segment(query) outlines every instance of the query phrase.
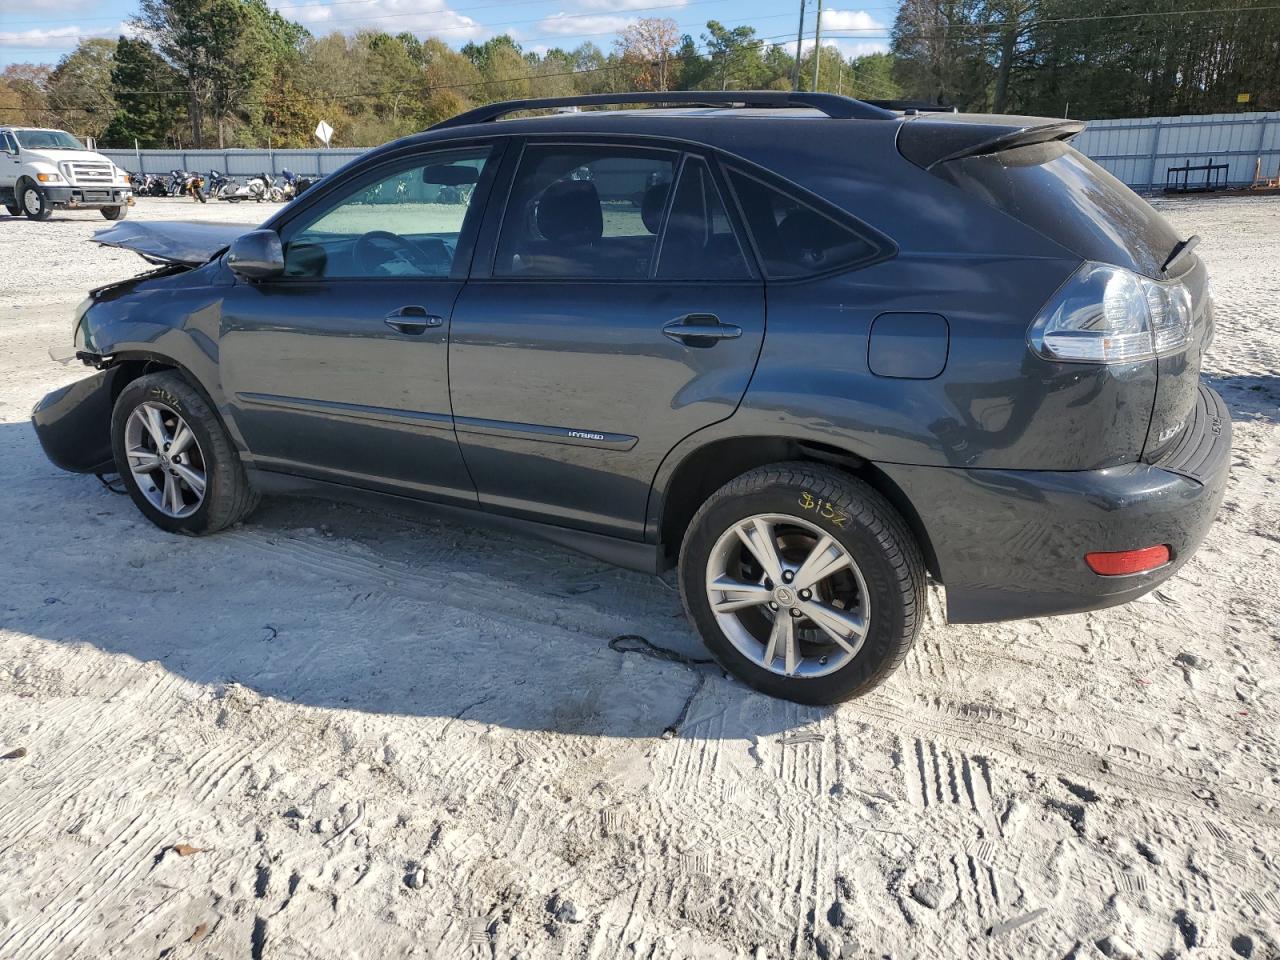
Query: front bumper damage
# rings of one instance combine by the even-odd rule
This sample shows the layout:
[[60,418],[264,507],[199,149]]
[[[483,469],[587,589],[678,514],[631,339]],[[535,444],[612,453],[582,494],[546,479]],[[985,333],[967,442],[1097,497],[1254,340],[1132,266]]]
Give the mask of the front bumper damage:
[[119,368],[110,367],[52,392],[39,401],[33,410],[32,422],[43,450],[53,464],[64,470],[81,473],[106,473],[115,472],[111,441],[111,419],[115,396],[114,383]]

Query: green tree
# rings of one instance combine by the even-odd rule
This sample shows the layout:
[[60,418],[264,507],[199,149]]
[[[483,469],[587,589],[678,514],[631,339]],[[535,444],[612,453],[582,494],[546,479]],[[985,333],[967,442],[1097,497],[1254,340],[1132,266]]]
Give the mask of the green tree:
[[133,147],[136,141],[140,147],[155,148],[166,146],[169,132],[186,117],[182,91],[183,78],[151,48],[147,41],[121,36],[117,42],[110,77],[111,96],[117,108],[102,137],[107,146]]
[[58,115],[60,124],[81,136],[99,138],[114,116],[115,108],[110,81],[116,44],[114,40],[96,38],[82,41],[71,53],[63,57],[50,75],[47,86],[48,106]]

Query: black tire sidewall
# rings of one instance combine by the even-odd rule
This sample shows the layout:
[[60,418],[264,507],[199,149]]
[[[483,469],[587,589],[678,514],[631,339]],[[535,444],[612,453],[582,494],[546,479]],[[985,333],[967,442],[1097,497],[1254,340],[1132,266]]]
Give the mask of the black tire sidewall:
[[[118,397],[113,410],[111,438],[116,469],[136,506],[156,526],[174,533],[199,534],[208,530],[211,510],[218,497],[225,494],[220,488],[222,472],[213,461],[218,447],[210,428],[222,430],[201,396],[177,377],[160,374],[145,376],[127,385]],[[125,450],[125,426],[129,416],[138,406],[147,401],[163,403],[181,415],[194,434],[205,462],[206,490],[201,506],[189,516],[178,518],[168,516],[153,506],[142,491],[129,468]]]
[[[681,551],[680,578],[685,606],[708,647],[720,663],[751,686],[770,695],[809,704],[833,704],[866,691],[883,681],[898,666],[914,639],[919,611],[909,609],[913,590],[904,587],[900,569],[890,560],[893,550],[911,557],[914,545],[902,543],[901,531],[888,529],[882,521],[889,506],[874,491],[850,477],[844,483],[832,483],[834,471],[822,471],[809,483],[778,477],[741,493],[729,489],[713,497],[695,519]],[[805,520],[829,534],[851,554],[864,578],[871,605],[870,629],[862,647],[851,662],[833,674],[814,678],[783,677],[759,666],[738,651],[716,622],[705,588],[706,565],[717,539],[734,524],[757,514],[780,514]],[[806,493],[813,502],[831,506],[829,517],[824,506],[805,510],[801,499]],[[916,572],[922,590],[923,570]],[[834,521],[843,515],[843,526]]]

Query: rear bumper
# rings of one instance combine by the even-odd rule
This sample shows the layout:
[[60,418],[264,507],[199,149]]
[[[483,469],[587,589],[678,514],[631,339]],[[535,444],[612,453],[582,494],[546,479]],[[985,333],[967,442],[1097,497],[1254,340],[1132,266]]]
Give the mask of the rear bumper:
[[[879,464],[916,508],[934,549],[947,596],[948,620],[959,623],[973,623],[1081,612],[1119,604],[1137,598],[1173,575],[1198,547],[1216,515],[1225,491],[1230,461],[1230,416],[1220,397],[1202,384],[1198,403],[1182,438],[1158,463],[1135,463],[1103,470],[1066,472],[951,469]],[[1147,573],[1110,577],[1098,576],[1084,563],[1088,552],[1131,550],[1165,543],[1171,548],[1171,563]]]
[[131,195],[131,189],[117,186],[89,187],[71,186],[45,186],[43,190],[49,202],[55,205],[77,208],[98,208],[124,205],[128,203]]
[[109,368],[50,393],[37,403],[32,414],[32,423],[45,454],[54,465],[71,472],[90,473],[115,472],[110,433],[114,393],[112,384],[118,369]]

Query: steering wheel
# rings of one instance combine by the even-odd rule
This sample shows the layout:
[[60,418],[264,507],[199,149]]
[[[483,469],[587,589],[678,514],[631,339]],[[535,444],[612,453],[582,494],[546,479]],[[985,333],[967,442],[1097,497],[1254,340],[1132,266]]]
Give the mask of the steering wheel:
[[392,266],[398,262],[412,267],[412,275],[429,276],[433,274],[433,265],[429,257],[412,241],[388,231],[376,230],[364,234],[357,239],[353,247],[353,258],[364,273],[375,275],[397,275],[401,273]]

